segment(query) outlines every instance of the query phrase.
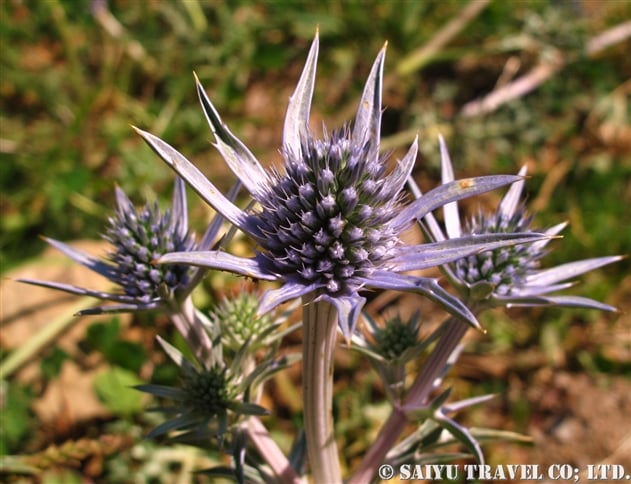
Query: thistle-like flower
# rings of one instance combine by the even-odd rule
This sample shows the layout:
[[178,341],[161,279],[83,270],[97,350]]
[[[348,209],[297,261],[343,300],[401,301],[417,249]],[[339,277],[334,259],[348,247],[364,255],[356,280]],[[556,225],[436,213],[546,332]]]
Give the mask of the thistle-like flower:
[[422,322],[420,315],[417,311],[407,321],[398,316],[388,318],[382,326],[365,313],[364,317],[366,324],[367,338],[359,334],[353,336],[353,349],[369,357],[371,363],[380,376],[385,385],[386,392],[392,402],[400,403],[405,392],[406,367],[407,363],[417,360],[420,356],[436,339],[438,335],[437,331],[425,338],[420,338],[420,330]]
[[246,344],[249,354],[253,355],[261,348],[271,348],[285,336],[299,327],[300,322],[280,331],[280,326],[287,321],[288,316],[295,307],[281,313],[273,312],[258,315],[259,295],[257,291],[247,290],[241,290],[233,297],[224,299],[210,315],[209,322],[212,328],[208,328],[210,335],[216,330],[221,337],[222,346],[234,353]]
[[[542,306],[551,305],[588,308],[615,311],[614,307],[589,298],[569,295],[560,295],[556,293],[573,285],[569,279],[611,263],[621,260],[621,256],[598,257],[567,263],[548,269],[541,269],[541,260],[547,253],[546,246],[568,223],[560,223],[543,231],[549,238],[529,244],[498,248],[485,252],[464,257],[443,266],[443,271],[465,300],[481,308],[499,306]],[[523,178],[511,185],[495,213],[479,213],[461,226],[457,203],[449,203],[443,206],[446,235],[430,212],[421,220],[421,225],[430,238],[437,242],[474,234],[492,234],[536,231],[531,228],[532,216],[526,210],[520,199],[524,184]],[[440,145],[443,183],[451,183],[454,178],[453,169],[445,143],[441,136]],[[411,182],[412,192],[421,197],[418,187]],[[520,176],[526,176],[526,166],[519,171]]]
[[22,282],[60,290],[74,294],[88,296],[116,303],[82,310],[78,314],[95,314],[107,312],[129,312],[155,309],[184,299],[191,292],[201,275],[199,270],[177,265],[157,265],[152,262],[167,252],[197,250],[210,247],[220,228],[222,218],[218,217],[210,224],[199,246],[188,228],[185,188],[184,182],[177,176],[171,207],[162,212],[156,204],[147,203],[140,211],[136,209],[121,188],[116,188],[117,211],[109,220],[103,238],[111,243],[113,248],[104,261],[55,239],[45,238],[47,242],[72,259],[113,282],[121,290],[116,292],[103,292],[61,283],[28,279],[18,279]]
[[232,170],[260,207],[255,212],[243,211],[227,200],[195,166],[171,146],[147,132],[137,130],[154,151],[198,192],[202,198],[238,228],[251,236],[258,243],[254,258],[244,258],[217,251],[177,252],[163,256],[158,262],[186,264],[224,270],[259,279],[282,281],[282,287],[265,292],[259,306],[259,313],[263,313],[286,301],[298,297],[331,303],[337,309],[339,326],[348,341],[366,299],[358,294],[362,289],[389,289],[418,292],[440,303],[450,312],[477,326],[475,316],[462,302],[441,288],[434,279],[413,276],[401,273],[435,266],[488,249],[538,239],[541,235],[525,234],[475,235],[433,244],[405,245],[399,235],[417,219],[448,202],[485,192],[515,181],[520,177],[502,175],[467,179],[442,185],[410,204],[404,204],[402,191],[417,157],[417,140],[391,172],[387,173],[385,159],[380,156],[381,93],[385,48],[378,54],[363,92],[353,127],[341,129],[316,140],[308,127],[319,43],[316,35],[296,89],[290,100],[284,124],[282,153],[286,163],[283,171],[265,171],[248,148],[226,128],[198,80],[197,90],[204,113],[217,142],[216,146]]
[[[261,371],[246,376],[242,374],[240,358],[236,358],[232,365],[226,366],[221,359],[221,346],[213,347],[214,355],[201,365],[188,360],[176,349],[158,336],[158,341],[169,356],[180,368],[182,373],[182,384],[176,387],[152,384],[137,385],[135,389],[171,400],[173,405],[155,409],[175,416],[158,426],[147,435],[151,438],[175,432],[174,439],[179,441],[192,442],[203,441],[209,437],[216,437],[221,443],[231,424],[236,423],[240,416],[263,415],[267,413],[264,408],[254,403],[247,401],[250,388],[256,378],[261,378]],[[269,369],[275,362],[269,358],[265,364]]]

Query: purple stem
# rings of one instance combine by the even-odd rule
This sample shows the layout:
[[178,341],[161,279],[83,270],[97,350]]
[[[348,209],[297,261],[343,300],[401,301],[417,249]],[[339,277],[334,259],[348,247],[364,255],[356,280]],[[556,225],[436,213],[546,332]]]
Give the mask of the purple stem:
[[376,439],[347,484],[364,484],[371,481],[379,466],[384,463],[388,452],[394,446],[407,423],[407,419],[402,408],[420,406],[424,403],[432,389],[434,380],[440,376],[450,356],[460,343],[466,332],[470,327],[467,323],[453,317],[446,320],[444,330],[437,345],[415,380],[406,397],[404,405],[394,407],[388,419],[382,427]]

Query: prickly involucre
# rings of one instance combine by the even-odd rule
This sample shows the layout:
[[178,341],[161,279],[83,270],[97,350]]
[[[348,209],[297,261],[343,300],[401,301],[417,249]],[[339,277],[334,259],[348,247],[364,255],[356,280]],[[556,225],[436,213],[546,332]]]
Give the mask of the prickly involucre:
[[390,289],[419,292],[442,304],[446,310],[477,326],[476,318],[464,304],[441,288],[435,280],[401,273],[446,263],[486,249],[535,240],[541,236],[530,234],[508,234],[473,236],[433,244],[407,245],[399,237],[416,219],[447,203],[496,188],[518,180],[515,176],[497,176],[466,179],[443,185],[406,206],[401,193],[416,161],[417,140],[391,171],[387,171],[385,159],[380,156],[381,94],[385,48],[379,53],[371,69],[352,128],[344,128],[317,139],[308,127],[319,45],[316,35],[296,89],[289,102],[284,125],[282,152],[285,159],[284,171],[266,171],[247,148],[226,128],[198,80],[197,89],[201,104],[216,141],[216,146],[232,170],[260,207],[256,212],[242,211],[228,200],[193,164],[167,143],[144,131],[137,130],[150,146],[212,206],[234,225],[252,237],[258,244],[255,256],[248,259],[217,251],[177,252],[162,257],[159,262],[188,264],[229,271],[258,279],[282,281],[283,286],[263,294],[258,313],[263,313],[286,301],[298,297],[329,302],[337,308],[341,331],[349,340],[365,300],[359,293],[362,289]]
[[110,219],[103,238],[112,243],[112,249],[104,261],[56,240],[45,238],[47,242],[74,260],[111,281],[120,290],[115,292],[103,292],[61,283],[20,278],[22,282],[60,290],[79,295],[91,296],[116,303],[82,310],[79,314],[94,314],[106,312],[124,312],[156,309],[182,300],[190,293],[200,276],[200,271],[180,265],[157,265],[153,262],[167,252],[195,250],[210,246],[219,231],[221,218],[217,217],[211,224],[198,246],[188,228],[185,185],[179,176],[175,183],[172,206],[163,212],[156,204],[146,204],[144,208],[137,210],[122,189],[116,188],[117,211]]
[[[620,256],[599,257],[571,262],[547,269],[541,269],[541,260],[547,253],[546,245],[568,224],[562,223],[542,231],[546,238],[529,244],[498,248],[485,252],[470,255],[443,266],[443,270],[450,281],[467,301],[479,307],[500,306],[531,306],[554,305],[615,311],[615,307],[584,297],[554,294],[559,291],[571,287],[574,283],[570,279],[608,264],[621,260]],[[426,215],[420,224],[431,238],[436,241],[461,238],[463,234],[496,234],[518,232],[535,233],[531,227],[532,215],[528,214],[520,198],[525,184],[523,178],[511,186],[494,213],[480,213],[469,220],[462,227],[456,202],[443,206],[446,234],[444,233],[431,213]],[[454,178],[453,169],[445,143],[441,137],[440,142],[443,183],[451,183]],[[413,191],[421,197],[419,189],[411,183]],[[526,166],[519,171],[520,176],[526,176]]]

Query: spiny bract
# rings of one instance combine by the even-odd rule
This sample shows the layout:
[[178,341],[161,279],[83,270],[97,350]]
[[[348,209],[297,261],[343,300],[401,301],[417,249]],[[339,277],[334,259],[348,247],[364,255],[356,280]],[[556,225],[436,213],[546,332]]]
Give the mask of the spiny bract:
[[446,203],[491,190],[515,181],[518,177],[501,175],[468,179],[441,186],[408,205],[402,203],[402,191],[416,161],[418,144],[416,139],[405,156],[389,172],[380,153],[381,95],[385,47],[379,53],[370,71],[352,127],[316,138],[308,126],[315,79],[319,42],[316,34],[297,86],[289,102],[284,124],[282,150],[285,160],[284,171],[265,170],[245,145],[228,130],[198,80],[197,89],[203,110],[216,140],[216,147],[239,180],[258,204],[258,209],[243,211],[231,202],[183,155],[156,136],[137,130],[154,151],[198,192],[200,196],[235,226],[258,242],[254,257],[247,259],[219,251],[177,252],[161,257],[160,263],[179,263],[230,271],[257,279],[282,281],[282,287],[264,292],[258,310],[260,315],[287,301],[299,297],[311,301],[324,301],[336,306],[342,333],[349,341],[365,300],[359,293],[364,289],[389,289],[418,292],[441,304],[448,311],[475,325],[479,325],[469,308],[442,288],[436,280],[402,273],[435,266],[487,249],[539,239],[540,235],[502,234],[469,237],[443,243],[410,245],[401,242],[399,235],[417,219]]

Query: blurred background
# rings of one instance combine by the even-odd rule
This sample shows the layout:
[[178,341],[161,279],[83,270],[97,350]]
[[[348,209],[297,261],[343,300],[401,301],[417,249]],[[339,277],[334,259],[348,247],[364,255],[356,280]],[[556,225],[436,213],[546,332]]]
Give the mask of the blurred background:
[[[320,32],[320,56],[313,109],[313,130],[333,129],[352,119],[369,68],[385,40],[388,44],[384,86],[383,148],[401,157],[418,132],[422,150],[413,176],[426,191],[440,182],[437,133],[445,135],[457,177],[515,172],[528,164],[528,206],[540,228],[569,220],[563,240],[554,242],[546,265],[631,251],[631,0],[470,1],[198,1],[62,0],[0,1],[0,269],[3,277],[0,340],[4,361],[52,325],[64,329],[45,336],[41,349],[2,369],[0,453],[24,456],[3,462],[3,470],[45,471],[43,479],[63,479],[59,482],[171,482],[214,457],[208,453],[142,441],[142,435],[160,419],[144,411],[152,403],[127,387],[141,381],[170,382],[177,376],[155,345],[154,335],[172,332],[165,318],[150,315],[77,319],[70,316],[88,302],[14,283],[14,277],[32,277],[104,288],[102,283],[45,247],[41,234],[68,242],[99,255],[107,249],[98,239],[114,206],[114,187],[119,184],[137,204],[170,197],[173,175],[132,130],[132,124],[159,135],[193,161],[222,189],[228,189],[235,179],[210,143],[211,135],[196,99],[192,71],[196,72],[226,123],[266,166],[278,165],[283,116],[317,26]],[[629,463],[631,402],[631,279],[629,259],[585,276],[573,292],[620,307],[620,314],[553,309],[499,311],[485,314],[486,335],[472,334],[450,382],[459,397],[498,392],[497,399],[460,417],[464,423],[527,434],[535,444],[485,444],[490,463],[573,464]],[[361,358],[341,350],[336,405],[339,438],[346,468],[355,466],[388,412],[374,374]],[[300,422],[299,369],[276,379],[267,405],[275,416],[280,444],[288,446]],[[197,301],[207,307],[241,283],[230,276],[212,274]],[[199,234],[213,214],[192,192],[189,196],[190,221]],[[441,315],[423,302],[393,296],[387,302],[403,311],[421,306],[430,320]],[[496,204],[502,192],[464,202],[465,213]]]

